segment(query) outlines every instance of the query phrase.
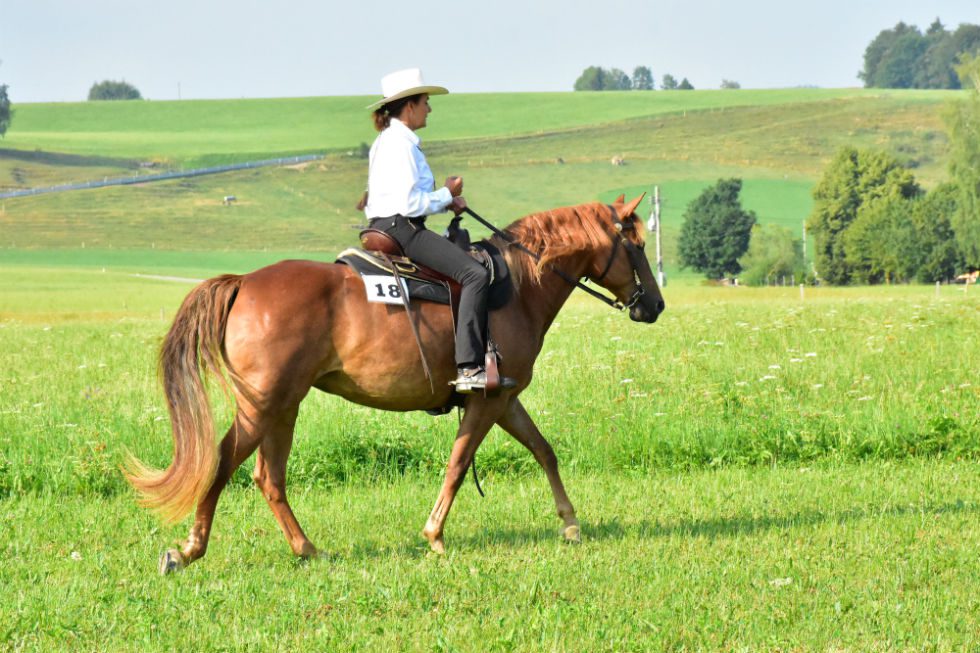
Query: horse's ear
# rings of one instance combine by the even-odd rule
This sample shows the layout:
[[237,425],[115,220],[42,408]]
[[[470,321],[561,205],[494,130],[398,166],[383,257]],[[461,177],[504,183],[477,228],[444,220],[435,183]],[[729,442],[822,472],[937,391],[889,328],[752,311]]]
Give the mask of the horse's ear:
[[623,219],[633,214],[640,203],[643,199],[646,194],[645,192],[633,200],[619,211],[620,217]]
[[625,202],[625,196],[624,194],[620,194],[614,201],[613,203],[616,204],[621,204]]

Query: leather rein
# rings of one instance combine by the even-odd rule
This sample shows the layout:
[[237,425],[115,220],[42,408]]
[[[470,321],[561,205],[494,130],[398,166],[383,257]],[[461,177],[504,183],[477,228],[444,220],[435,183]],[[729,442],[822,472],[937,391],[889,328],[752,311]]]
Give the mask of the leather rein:
[[[623,231],[635,229],[635,223],[631,221],[627,222],[619,218],[618,212],[611,205],[607,205],[611,212],[615,231],[611,253],[602,273],[593,280],[597,283],[606,277],[614,262],[619,246],[622,245],[626,251],[632,268],[636,289],[625,303],[606,296],[560,270],[550,266],[548,268],[569,284],[582,290],[617,310],[629,309],[636,305],[645,293],[638,271],[641,260],[644,256],[641,248],[622,236]],[[540,256],[519,243],[510,235],[496,227],[467,207],[462,210],[513,246],[519,249],[536,260],[540,260]]]

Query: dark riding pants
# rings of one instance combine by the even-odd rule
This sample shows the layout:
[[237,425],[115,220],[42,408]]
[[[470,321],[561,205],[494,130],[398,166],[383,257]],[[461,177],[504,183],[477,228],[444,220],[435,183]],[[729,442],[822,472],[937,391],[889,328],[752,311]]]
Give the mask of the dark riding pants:
[[486,348],[485,337],[487,326],[487,296],[489,284],[489,273],[482,265],[449,240],[426,228],[423,218],[396,217],[371,220],[371,227],[384,231],[396,239],[408,257],[414,261],[449,276],[462,285],[456,332],[455,358],[458,366],[483,366]]

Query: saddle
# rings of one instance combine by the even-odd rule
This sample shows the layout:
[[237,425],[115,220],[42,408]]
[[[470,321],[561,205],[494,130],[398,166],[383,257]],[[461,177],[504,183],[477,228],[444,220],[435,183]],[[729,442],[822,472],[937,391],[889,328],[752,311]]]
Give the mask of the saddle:
[[[387,233],[376,229],[365,229],[359,234],[363,249],[349,248],[339,254],[336,262],[346,264],[359,273],[364,281],[369,300],[392,304],[402,304],[410,313],[412,300],[430,301],[451,306],[454,328],[458,320],[458,308],[462,285],[455,280],[435,270],[417,263],[406,257],[399,243]],[[509,301],[513,293],[513,287],[506,261],[498,249],[485,240],[471,245],[467,232],[457,227],[448,234],[451,240],[484,266],[491,275],[487,301],[487,311],[498,310]],[[500,355],[496,345],[488,333],[485,367],[487,374],[487,393],[499,389],[500,378],[497,366]],[[420,352],[424,370],[431,383],[431,376],[414,319],[409,319]],[[435,414],[443,414],[462,402],[454,400],[441,410],[428,412]],[[389,280],[377,283],[378,278]]]
[[[406,257],[399,243],[387,233],[374,229],[365,229],[360,234],[362,249],[349,248],[339,254],[336,262],[347,264],[362,276],[381,275],[394,277],[402,281],[407,289],[409,298],[452,306],[455,324],[462,285],[453,279],[435,270],[417,263]],[[509,301],[513,292],[510,274],[503,256],[497,248],[488,242],[482,241],[462,248],[490,272],[490,283],[487,301],[488,311],[498,310]]]

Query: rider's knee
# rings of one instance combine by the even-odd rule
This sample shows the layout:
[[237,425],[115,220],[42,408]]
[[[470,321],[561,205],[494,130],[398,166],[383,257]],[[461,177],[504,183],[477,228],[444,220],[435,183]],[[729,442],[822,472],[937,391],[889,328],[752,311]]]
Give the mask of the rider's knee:
[[485,288],[489,286],[490,279],[490,275],[486,268],[477,263],[466,270],[461,281],[464,286],[473,286],[479,288]]

